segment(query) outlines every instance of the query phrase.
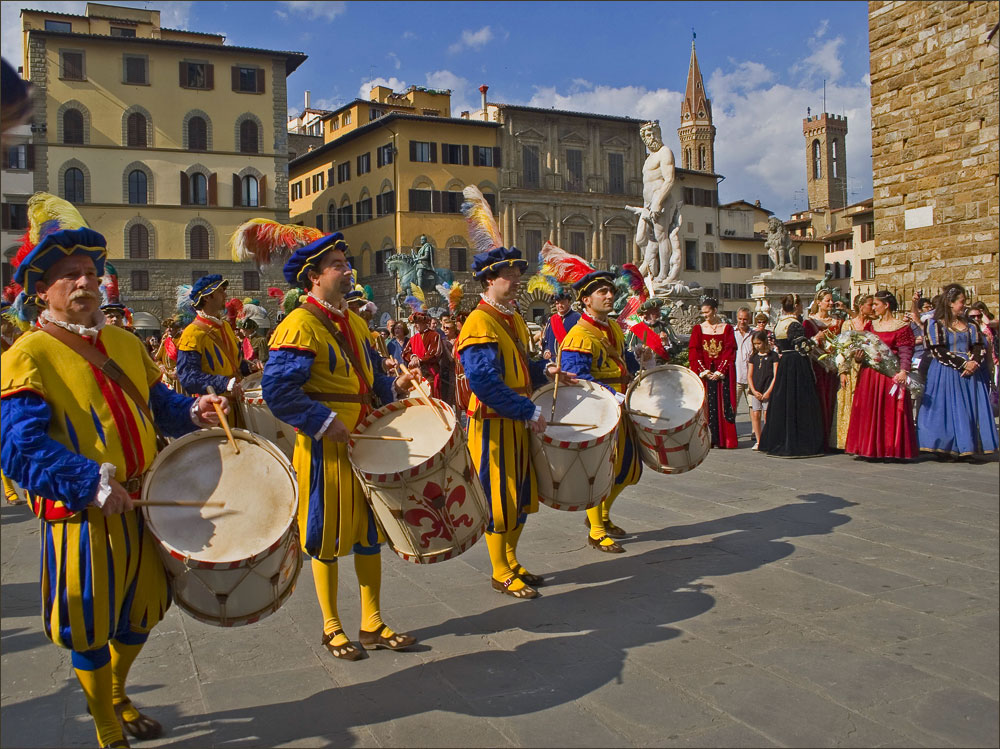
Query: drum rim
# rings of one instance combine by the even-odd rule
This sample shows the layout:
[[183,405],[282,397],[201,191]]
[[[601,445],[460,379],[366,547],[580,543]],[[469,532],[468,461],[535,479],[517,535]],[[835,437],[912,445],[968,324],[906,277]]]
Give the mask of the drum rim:
[[[581,388],[588,391],[597,393],[600,397],[613,399],[618,412],[618,418],[609,431],[599,437],[579,442],[572,442],[564,440],[556,440],[544,432],[540,434],[532,432],[530,437],[560,449],[585,449],[601,444],[614,436],[621,422],[622,414],[622,408],[607,389],[597,383],[586,380],[580,380],[575,383],[562,385],[562,389],[571,388]],[[554,383],[548,383],[532,392],[532,403],[535,395],[547,392],[555,387]]]
[[679,426],[662,429],[656,429],[648,427],[638,422],[635,417],[631,416],[631,397],[637,385],[647,376],[658,371],[680,371],[698,379],[700,385],[700,379],[689,368],[678,365],[664,364],[642,371],[629,386],[627,390],[624,405],[630,420],[636,428],[646,433],[654,435],[670,435],[688,428],[699,420],[703,409],[698,409],[690,419]]
[[[193,569],[238,569],[248,566],[260,558],[274,551],[281,543],[288,532],[290,526],[297,525],[297,511],[293,509],[288,522],[283,528],[277,539],[266,548],[256,552],[251,556],[228,562],[214,562],[186,553],[164,539],[158,534],[148,506],[142,508],[145,525],[161,548],[174,558]],[[225,431],[220,427],[198,429],[172,441],[164,449],[159,452],[148,470],[147,475],[153,473],[158,466],[166,460],[165,456],[177,450],[178,446],[208,438],[226,439]],[[290,478],[297,498],[298,494],[298,483],[296,474],[290,462],[283,452],[269,441],[253,432],[237,428],[231,430],[234,439],[241,439],[258,445],[279,459]],[[143,484],[141,497],[146,501],[151,481],[147,479]]]
[[[404,479],[415,478],[435,468],[438,462],[444,459],[453,449],[458,440],[458,419],[453,409],[446,403],[436,398],[432,398],[435,404],[444,408],[451,413],[454,422],[449,440],[434,454],[416,464],[399,471],[380,473],[368,471],[358,466],[354,459],[354,449],[358,442],[352,438],[348,442],[348,458],[353,469],[367,480],[377,484],[391,483]],[[358,434],[364,434],[366,430],[383,416],[416,405],[427,406],[423,399],[413,397],[394,401],[374,410],[358,423],[356,429]]]

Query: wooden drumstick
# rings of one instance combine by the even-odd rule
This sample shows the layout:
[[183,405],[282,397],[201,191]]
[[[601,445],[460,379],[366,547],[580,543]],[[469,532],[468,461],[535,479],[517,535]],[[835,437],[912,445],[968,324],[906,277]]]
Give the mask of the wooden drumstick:
[[588,424],[567,422],[563,422],[548,422],[546,426],[559,427],[572,427],[584,429],[595,429],[599,425],[593,424]]
[[413,438],[409,437],[376,435],[360,434],[352,434],[350,438],[353,440],[356,439],[380,440],[401,441],[413,442]]
[[670,419],[666,417],[657,416],[643,412],[634,410],[629,410],[630,415],[638,416],[652,419],[657,420],[669,421]]
[[414,375],[413,371],[408,369],[401,364],[397,364],[397,367],[404,372],[411,375],[413,384],[418,393],[421,398],[437,415],[446,429],[450,430],[451,428],[445,416],[434,402],[430,395],[423,388],[419,379],[419,375]]
[[[224,413],[219,403],[213,402],[214,409],[218,416],[220,423],[224,430],[227,438],[234,450],[235,454],[240,454],[239,448],[236,442]],[[214,387],[210,386],[207,389],[209,394],[215,396],[216,394]]]
[[556,364],[557,368],[557,372],[555,376],[555,382],[553,394],[552,405],[550,411],[550,421],[553,421],[556,407],[558,391],[560,379],[559,374],[561,374],[561,354],[562,352],[561,345],[557,344],[557,359]]
[[213,501],[181,500],[167,501],[169,500],[132,500],[133,506],[166,507],[225,507],[225,502],[221,501]]

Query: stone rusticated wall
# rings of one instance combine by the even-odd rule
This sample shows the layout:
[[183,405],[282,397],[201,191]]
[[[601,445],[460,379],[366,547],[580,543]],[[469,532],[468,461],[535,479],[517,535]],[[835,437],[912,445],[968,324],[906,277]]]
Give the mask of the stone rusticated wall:
[[874,199],[877,283],[907,297],[917,289],[934,295],[945,283],[958,282],[975,289],[975,295],[996,309],[998,298],[997,260],[1000,212],[998,205],[998,106],[998,50],[987,38],[998,21],[999,4],[992,2],[873,2],[869,4]]

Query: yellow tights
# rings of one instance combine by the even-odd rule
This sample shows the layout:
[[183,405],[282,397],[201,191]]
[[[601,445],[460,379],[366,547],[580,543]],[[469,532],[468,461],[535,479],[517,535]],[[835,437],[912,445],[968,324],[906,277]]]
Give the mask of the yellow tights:
[[[381,554],[360,554],[354,553],[355,568],[360,587],[361,609],[361,629],[371,632],[378,632],[384,625],[380,613]],[[324,618],[323,630],[325,635],[344,630],[337,610],[338,580],[337,563],[312,559],[311,564],[318,601]],[[330,643],[335,646],[345,646],[350,640],[345,633],[334,638]],[[394,633],[387,628],[383,633],[383,637],[391,637]]]

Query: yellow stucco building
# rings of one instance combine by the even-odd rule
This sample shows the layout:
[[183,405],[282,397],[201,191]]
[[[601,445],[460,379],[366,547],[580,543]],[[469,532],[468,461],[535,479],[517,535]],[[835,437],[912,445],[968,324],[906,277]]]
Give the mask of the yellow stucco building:
[[287,184],[286,77],[306,59],[304,54],[224,45],[224,36],[162,28],[158,11],[88,3],[85,16],[24,9],[21,14],[24,43],[24,71],[34,90],[35,158],[34,189],[53,192],[77,204],[88,223],[108,239],[109,255],[119,272],[123,302],[161,316],[170,313],[174,287],[206,272],[224,273],[230,280],[232,294],[258,296],[266,282],[251,266],[231,263],[227,237],[247,218],[262,216],[287,221]]

